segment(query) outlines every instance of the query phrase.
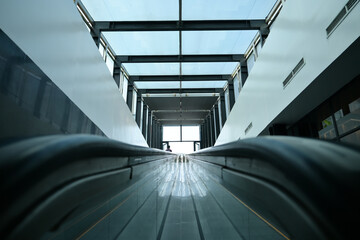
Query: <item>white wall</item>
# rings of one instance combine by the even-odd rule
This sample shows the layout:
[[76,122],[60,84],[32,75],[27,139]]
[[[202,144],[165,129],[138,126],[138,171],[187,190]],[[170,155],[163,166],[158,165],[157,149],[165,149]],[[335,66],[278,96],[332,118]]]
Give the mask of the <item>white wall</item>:
[[[343,0],[290,0],[285,3],[255,64],[251,71],[245,84],[217,140],[216,145],[244,138],[256,136],[291,102],[327,67],[353,42],[360,36],[360,3],[355,7],[328,39],[325,30],[342,8],[347,1]],[[290,84],[284,89],[282,83],[303,56],[306,64],[303,68],[292,80]],[[245,135],[245,130],[252,121],[252,128]]]
[[0,2],[0,27],[38,66],[104,133],[111,138],[135,145],[148,146],[122,97],[108,69],[90,35],[72,0],[60,1],[36,0],[12,0]]

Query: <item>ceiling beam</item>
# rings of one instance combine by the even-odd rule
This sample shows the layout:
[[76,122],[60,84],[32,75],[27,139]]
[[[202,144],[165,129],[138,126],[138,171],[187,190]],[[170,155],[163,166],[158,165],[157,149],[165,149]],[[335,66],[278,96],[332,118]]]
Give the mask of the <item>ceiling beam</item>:
[[204,121],[204,119],[189,119],[181,118],[177,118],[175,119],[156,119],[159,121]]
[[137,76],[133,75],[134,76],[129,76],[131,82],[138,82],[143,81],[141,82],[150,81],[224,81],[231,80],[231,75],[180,75],[141,75]]
[[208,92],[203,92],[191,93],[193,92],[187,93],[176,93],[172,92],[174,93],[147,93],[140,95],[144,98],[150,98],[156,97],[154,98],[159,98],[168,97],[166,98],[173,97],[179,98],[196,97],[219,97],[220,95],[220,93]]
[[255,20],[198,20],[176,21],[96,21],[92,23],[95,30],[100,32],[103,31],[200,31],[223,30],[259,30],[263,33],[264,32],[268,32],[269,30],[268,26],[265,20],[257,19]]
[[245,58],[243,54],[217,54],[215,55],[154,55],[132,56],[119,56],[121,55],[116,56],[116,62],[127,63],[143,63],[162,62],[160,63],[167,62],[244,62]]
[[157,113],[192,113],[205,112],[207,113],[211,111],[207,109],[199,109],[197,110],[152,110],[152,112]]
[[[189,94],[188,97],[193,96],[191,95],[190,94],[197,94],[200,96],[218,96],[218,92],[219,94],[225,90],[222,88],[212,88],[186,89],[181,89],[178,88],[174,89],[138,89],[138,93],[139,91],[141,93],[143,97],[151,96],[152,94],[166,94],[170,97],[171,96],[176,97],[180,97],[180,94],[183,94],[182,96],[183,97],[187,97],[183,95],[187,93]],[[209,95],[204,95],[204,94],[208,94]],[[160,95],[158,96],[161,97]]]

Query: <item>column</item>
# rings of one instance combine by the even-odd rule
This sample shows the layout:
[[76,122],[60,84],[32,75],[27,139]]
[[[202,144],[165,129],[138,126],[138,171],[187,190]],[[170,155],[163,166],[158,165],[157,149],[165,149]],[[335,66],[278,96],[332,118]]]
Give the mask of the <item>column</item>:
[[132,107],[133,95],[134,87],[132,82],[131,84],[130,80],[128,83],[127,98],[126,102],[130,110],[131,113],[132,111]]
[[159,149],[159,142],[160,138],[158,137],[160,137],[159,132],[159,122],[156,121],[155,128],[156,129],[155,134],[156,132],[155,137],[155,148]]
[[206,132],[206,147],[210,147],[211,143],[210,131],[210,127],[209,114],[206,118],[206,130],[205,128]]
[[258,44],[261,44],[261,47],[264,45],[265,41],[267,38],[270,32],[270,29],[268,25],[267,27],[260,30],[260,43]]
[[164,149],[162,148],[163,138],[163,127],[160,123],[160,149]]
[[150,109],[148,107],[148,118],[147,122],[148,122],[147,126],[148,124],[147,129],[147,137],[146,139],[149,146],[151,146],[151,138],[152,130],[151,132],[152,128],[152,113]]
[[201,124],[200,127],[200,148],[203,149],[204,147],[203,148],[204,137],[203,128],[203,124]]
[[219,104],[217,101],[214,107],[214,111],[215,125],[216,135],[216,139],[217,139],[220,133],[220,120],[219,109],[218,104]]
[[120,78],[121,70],[119,66],[118,66],[116,62],[114,62],[113,75],[113,77],[119,89],[120,85]]
[[142,122],[142,133],[145,139],[146,139],[147,129],[147,111],[148,109],[146,104],[144,103],[143,102],[143,107]]
[[97,47],[98,48],[99,48],[100,40],[99,34],[100,36],[99,31],[97,34],[93,29],[90,33]]
[[228,79],[228,83],[229,99],[229,107],[230,111],[228,112],[230,112],[235,102],[235,98],[234,89],[233,79],[229,80]]
[[155,148],[156,146],[156,133],[157,135],[156,128],[156,120],[154,116],[152,118],[152,132],[151,137],[152,141],[151,144],[152,148]]
[[242,87],[245,83],[247,79],[248,75],[248,71],[247,62],[245,61],[243,62],[241,62],[240,65],[239,78],[240,76],[240,82],[242,85]]
[[223,126],[226,120],[226,112],[225,97],[225,92],[221,92],[220,95],[220,106],[221,114],[220,112],[221,118],[221,123],[222,123],[221,125]]
[[158,148],[161,149],[162,149],[162,126],[160,122],[159,121],[158,128],[159,131],[158,132],[159,137]]
[[204,148],[207,148],[207,140],[208,142],[207,133],[207,120],[205,117],[204,126],[204,141],[203,142]]
[[211,109],[209,116],[210,120],[209,118],[210,126],[210,146],[214,146],[215,142],[215,130],[214,132],[215,128],[214,130],[215,123],[214,125],[213,111]]
[[140,90],[137,95],[137,99],[136,114],[136,121],[139,127],[140,129],[141,127],[141,117],[142,103]]

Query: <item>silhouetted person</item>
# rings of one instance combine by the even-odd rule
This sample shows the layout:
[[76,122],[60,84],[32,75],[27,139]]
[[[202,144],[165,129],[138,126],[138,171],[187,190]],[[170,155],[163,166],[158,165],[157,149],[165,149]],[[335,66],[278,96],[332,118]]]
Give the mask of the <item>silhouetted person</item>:
[[167,149],[165,151],[173,152],[172,151],[170,148],[170,145],[167,145]]

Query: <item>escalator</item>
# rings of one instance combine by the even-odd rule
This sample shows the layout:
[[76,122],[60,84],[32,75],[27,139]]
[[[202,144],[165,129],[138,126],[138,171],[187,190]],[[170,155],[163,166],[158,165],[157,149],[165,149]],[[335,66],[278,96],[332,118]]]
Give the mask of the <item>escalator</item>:
[[87,135],[37,137],[4,142],[0,146],[1,210],[0,239],[348,239],[357,237],[360,195],[360,150],[351,147],[317,140],[288,137],[267,137],[248,139],[202,150],[188,155],[178,155],[163,151],[129,145],[105,138]]

